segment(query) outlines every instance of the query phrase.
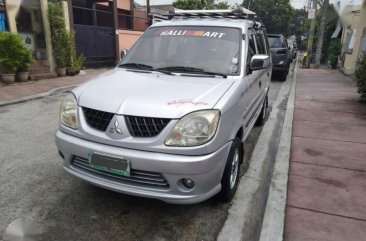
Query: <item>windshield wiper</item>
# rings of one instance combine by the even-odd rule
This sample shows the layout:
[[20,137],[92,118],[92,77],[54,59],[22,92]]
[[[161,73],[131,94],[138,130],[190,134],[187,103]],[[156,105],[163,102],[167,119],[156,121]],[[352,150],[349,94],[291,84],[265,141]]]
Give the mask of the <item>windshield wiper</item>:
[[137,69],[152,70],[153,68],[154,67],[149,65],[138,63],[126,63],[122,64],[119,64],[118,67],[123,67]]
[[201,72],[197,72],[200,73],[210,75],[214,75],[221,76],[225,78],[227,78],[227,75],[222,73],[207,71],[203,71]]
[[186,72],[200,72],[204,71],[203,69],[191,67],[183,66],[167,66],[165,67],[161,67],[156,69],[159,70],[163,70],[174,71],[183,72],[181,71]]
[[154,69],[153,66],[148,65],[139,63],[124,63],[126,64],[121,64],[117,66],[120,67],[125,67],[129,69],[138,69],[151,71],[155,71],[169,75],[173,75],[173,73],[169,72],[171,71],[156,69]]
[[182,66],[168,66],[166,67],[162,67],[155,69],[158,70],[165,70],[181,72],[187,73],[200,74],[214,75],[221,76],[225,78],[227,77],[227,75],[220,73],[208,71],[204,70],[204,69],[192,67]]

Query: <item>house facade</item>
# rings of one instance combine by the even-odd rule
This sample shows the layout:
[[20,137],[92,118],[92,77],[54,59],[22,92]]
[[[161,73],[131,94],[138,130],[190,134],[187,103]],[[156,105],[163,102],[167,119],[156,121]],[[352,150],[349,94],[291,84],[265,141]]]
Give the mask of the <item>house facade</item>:
[[363,0],[361,5],[347,5],[341,15],[343,29],[341,43],[342,41],[342,47],[340,69],[344,74],[349,75],[354,74],[357,66],[357,62],[366,52],[366,0]]
[[[66,26],[67,29],[75,31],[75,43],[78,54],[84,54],[87,58],[85,64],[88,66],[99,66],[112,65],[119,61],[119,53],[121,49],[130,48],[148,26],[148,21],[146,12],[136,9],[133,0],[67,0],[60,1],[63,7]],[[36,61],[30,72],[39,75],[44,72],[45,77],[50,77],[51,72],[55,70],[55,63],[52,48],[50,27],[47,15],[48,9],[48,0],[0,0],[0,31],[9,31],[18,34],[23,40],[26,47],[31,50]]]

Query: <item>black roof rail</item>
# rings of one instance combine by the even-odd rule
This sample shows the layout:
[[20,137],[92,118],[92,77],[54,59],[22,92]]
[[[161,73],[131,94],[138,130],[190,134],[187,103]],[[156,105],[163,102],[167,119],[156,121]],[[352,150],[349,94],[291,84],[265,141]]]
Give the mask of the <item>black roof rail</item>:
[[169,19],[175,19],[202,18],[219,18],[240,19],[248,19],[255,16],[255,13],[247,9],[242,7],[239,7],[235,9],[227,9],[221,10],[217,9],[211,10],[174,10],[169,12]]

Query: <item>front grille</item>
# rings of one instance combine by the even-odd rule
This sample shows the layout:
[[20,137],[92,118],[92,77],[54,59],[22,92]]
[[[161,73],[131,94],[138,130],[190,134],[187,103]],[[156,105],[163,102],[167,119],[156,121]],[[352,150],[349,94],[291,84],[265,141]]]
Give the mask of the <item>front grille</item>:
[[94,169],[90,165],[87,159],[81,157],[75,156],[71,164],[75,168],[81,170],[90,174],[96,175],[100,177],[105,178],[109,180],[118,182],[126,184],[130,184],[145,187],[151,187],[165,190],[169,188],[169,185],[165,178],[160,173],[131,169],[130,172],[130,177],[120,176],[115,174]]
[[82,107],[86,121],[90,126],[96,129],[105,132],[110,122],[114,115],[113,113],[105,112],[97,110],[84,107]]
[[153,137],[158,135],[166,126],[170,121],[170,119],[160,118],[141,117],[133,116],[125,116],[126,123],[130,134],[135,137]]

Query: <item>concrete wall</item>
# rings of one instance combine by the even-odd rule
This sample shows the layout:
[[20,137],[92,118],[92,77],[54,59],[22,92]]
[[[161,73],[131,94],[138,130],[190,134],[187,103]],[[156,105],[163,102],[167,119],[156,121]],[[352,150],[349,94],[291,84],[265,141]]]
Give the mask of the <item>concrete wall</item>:
[[351,16],[348,16],[344,19],[347,19],[350,27],[344,26],[344,29],[342,37],[342,45],[346,42],[347,37],[347,33],[355,33],[354,37],[354,41],[353,48],[351,53],[347,53],[347,46],[344,46],[342,50],[345,51],[344,56],[344,62],[341,68],[342,72],[347,75],[351,75],[355,73],[356,65],[357,61],[360,56],[360,47],[364,29],[366,26],[366,3],[364,2],[361,7],[361,10],[358,12],[361,6],[357,6],[357,10],[350,13]]
[[130,49],[133,45],[139,38],[143,33],[143,32],[138,31],[122,30],[118,30],[119,38],[119,52],[124,49]]
[[134,30],[141,31],[145,31],[148,27],[147,20],[146,11],[136,10],[135,11],[134,26]]

